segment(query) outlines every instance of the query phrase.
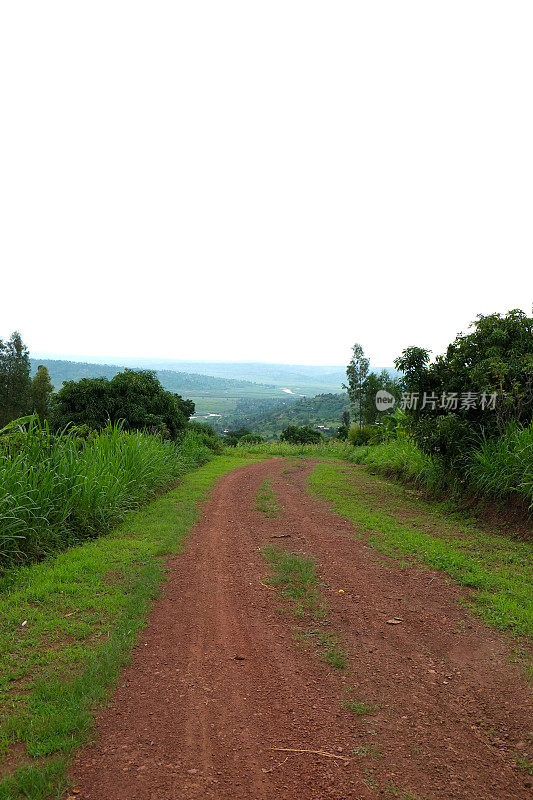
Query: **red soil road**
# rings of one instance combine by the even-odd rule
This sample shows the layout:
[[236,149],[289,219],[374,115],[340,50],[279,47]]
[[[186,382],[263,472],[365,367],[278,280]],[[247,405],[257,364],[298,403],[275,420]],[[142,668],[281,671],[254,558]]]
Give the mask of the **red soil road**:
[[[353,525],[305,493],[305,478],[312,464],[286,472],[287,461],[277,459],[243,467],[220,479],[184,553],[172,559],[168,581],[110,705],[98,715],[95,743],[79,753],[71,774],[78,798],[86,800],[342,800],[397,796],[430,800],[519,800],[532,797],[529,777],[513,767],[513,757],[531,745],[531,707],[527,688],[508,659],[510,640],[488,628],[457,604],[465,592],[448,581],[442,573],[398,566],[353,537]],[[310,651],[299,649],[292,640],[295,617],[278,612],[282,602],[276,592],[260,582],[268,571],[258,548],[269,542],[316,557],[329,608],[330,630],[337,631],[350,655],[349,669],[336,672]],[[268,477],[284,510],[280,518],[268,518],[254,508],[257,489]],[[381,706],[376,715],[361,717],[341,709],[348,685],[354,686],[351,697]],[[281,748],[323,750],[348,760],[277,750]],[[402,625],[391,626],[385,621],[394,615],[404,618]],[[352,749],[372,746],[366,757]]]

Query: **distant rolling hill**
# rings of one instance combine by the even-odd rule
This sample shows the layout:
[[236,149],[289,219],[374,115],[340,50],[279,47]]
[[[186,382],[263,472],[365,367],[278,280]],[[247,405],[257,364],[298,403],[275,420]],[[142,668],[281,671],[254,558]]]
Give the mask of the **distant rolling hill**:
[[288,387],[294,391],[298,390],[305,394],[315,394],[330,388],[335,391],[340,391],[343,383],[346,378],[346,368],[341,366],[289,365],[285,364],[254,362],[221,362],[187,361],[156,359],[127,359],[124,361],[144,365],[148,368],[177,370],[223,378],[249,381],[257,383],[274,385],[283,388]]
[[[176,393],[188,395],[193,394],[197,395],[202,393],[235,392],[240,395],[249,391],[262,391],[271,392],[276,387],[265,385],[260,385],[244,380],[235,380],[207,375],[161,369],[155,369],[157,375],[162,385],[168,390]],[[35,374],[39,365],[44,365],[48,369],[55,391],[59,390],[65,381],[78,381],[84,378],[104,377],[110,379],[119,372],[124,370],[124,366],[116,365],[98,364],[60,360],[30,358],[31,374]],[[275,393],[279,397],[279,390]]]

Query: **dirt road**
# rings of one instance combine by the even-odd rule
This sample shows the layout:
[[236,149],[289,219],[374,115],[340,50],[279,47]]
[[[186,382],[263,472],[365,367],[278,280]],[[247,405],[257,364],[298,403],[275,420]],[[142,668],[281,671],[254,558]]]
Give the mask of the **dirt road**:
[[[167,583],[110,705],[98,717],[95,744],[80,752],[71,774],[78,798],[89,800],[293,800],[397,797],[406,800],[519,800],[532,797],[528,776],[514,768],[512,758],[532,729],[528,692],[515,666],[508,662],[509,640],[482,624],[457,604],[464,591],[448,582],[442,573],[412,568],[403,569],[354,538],[352,525],[306,493],[304,482],[311,465],[289,468],[287,460],[272,460],[238,469],[220,480],[183,554],[173,559]],[[336,671],[293,641],[294,617],[279,610],[283,605],[277,591],[261,583],[269,570],[258,548],[270,542],[314,557],[324,586],[320,588],[330,608],[328,621],[350,655],[347,669]],[[254,507],[258,487],[268,477],[282,509],[281,517],[268,518]],[[347,685],[358,700],[380,705],[377,713],[361,717],[342,708]],[[323,751],[329,755],[283,751],[276,748]],[[398,625],[386,624],[395,615],[404,621]]]

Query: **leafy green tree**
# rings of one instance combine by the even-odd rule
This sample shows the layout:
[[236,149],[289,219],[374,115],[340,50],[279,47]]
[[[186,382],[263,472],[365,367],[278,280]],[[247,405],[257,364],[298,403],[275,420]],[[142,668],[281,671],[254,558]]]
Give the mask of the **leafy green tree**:
[[23,342],[19,332],[15,330],[7,342],[0,341],[0,428],[12,420],[27,414],[30,407],[30,391],[31,387],[29,351]]
[[337,431],[336,438],[341,440],[344,441],[348,438],[349,431],[349,427],[344,424],[342,424],[338,427]]
[[363,423],[362,403],[364,388],[364,383],[369,371],[369,359],[365,357],[364,351],[361,345],[357,343],[352,347],[352,357],[346,370],[348,384],[343,386],[347,391],[353,410],[357,412],[360,428]]
[[386,391],[394,396],[399,401],[401,393],[399,381],[389,375],[388,371],[384,369],[378,374],[370,371],[363,384],[363,390],[361,402],[361,408],[363,421],[365,425],[371,425],[377,422],[383,422],[385,417],[394,411],[394,406],[386,411],[379,411],[376,405],[376,393],[381,390]]
[[86,425],[98,429],[104,428],[109,422],[114,423],[122,421],[126,429],[148,430],[152,432],[157,432],[174,439],[185,430],[189,418],[194,412],[194,402],[185,400],[179,395],[164,390],[154,372],[149,370],[131,370],[127,369],[108,380],[104,378],[87,378],[77,382],[71,381],[65,383],[60,391],[53,398],[53,424],[55,428],[62,428],[71,423],[77,425]]
[[385,436],[384,425],[369,424],[362,427],[352,426],[349,431],[348,438],[351,443],[355,446],[380,444],[384,440]]
[[[532,420],[533,404],[533,316],[528,316],[518,308],[505,314],[479,315],[471,326],[471,332],[466,334],[460,333],[448,347],[445,355],[437,357],[430,370],[437,391],[457,392],[474,391],[497,395],[494,418],[495,426],[500,431],[512,420],[526,425]],[[482,408],[469,409],[468,419],[487,425],[489,418]]]
[[297,444],[318,443],[322,440],[322,436],[320,432],[315,430],[309,426],[299,426],[288,425],[280,435],[280,441],[284,441],[293,444]]
[[47,418],[49,413],[53,388],[47,368],[40,364],[32,381],[31,388],[31,408],[33,413],[37,413],[41,421]]
[[336,438],[345,441],[348,437],[350,425],[350,411],[347,409],[345,409],[342,414],[342,422],[337,431]]
[[407,392],[414,392],[423,393],[423,391],[428,389],[429,374],[430,350],[415,346],[411,346],[402,351],[402,355],[395,359],[394,363],[396,368],[403,373],[403,377],[401,381],[402,388]]

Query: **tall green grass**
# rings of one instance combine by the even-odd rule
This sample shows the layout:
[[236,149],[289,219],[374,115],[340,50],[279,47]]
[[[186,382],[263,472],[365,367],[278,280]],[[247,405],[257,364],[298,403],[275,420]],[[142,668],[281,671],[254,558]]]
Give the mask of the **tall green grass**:
[[370,471],[389,477],[395,477],[433,492],[437,492],[445,489],[449,478],[438,461],[422,451],[414,442],[404,437],[377,445],[352,448],[352,452],[347,459],[352,462],[366,465]]
[[34,561],[81,540],[106,532],[123,519],[126,513],[144,503],[159,490],[169,485],[192,468],[206,462],[212,454],[196,433],[189,432],[179,446],[158,436],[139,432],[128,433],[116,426],[82,440],[73,433],[51,434],[48,428],[33,419],[24,427],[10,426],[0,437],[0,567]]
[[480,495],[506,502],[517,498],[533,510],[533,423],[528,427],[524,428],[512,423],[501,437],[483,441],[479,448],[472,450],[465,472],[455,472],[445,468],[438,460],[425,453],[413,442],[405,438],[390,441],[379,445],[353,448],[347,460],[366,465],[370,471],[410,482],[433,493],[447,492]]
[[526,502],[529,508],[533,509],[533,421],[528,427],[523,428],[515,424],[510,425],[503,436],[493,440],[484,440],[482,446],[473,453],[472,462],[468,472],[469,482],[474,489],[494,498],[502,500],[518,497]]

